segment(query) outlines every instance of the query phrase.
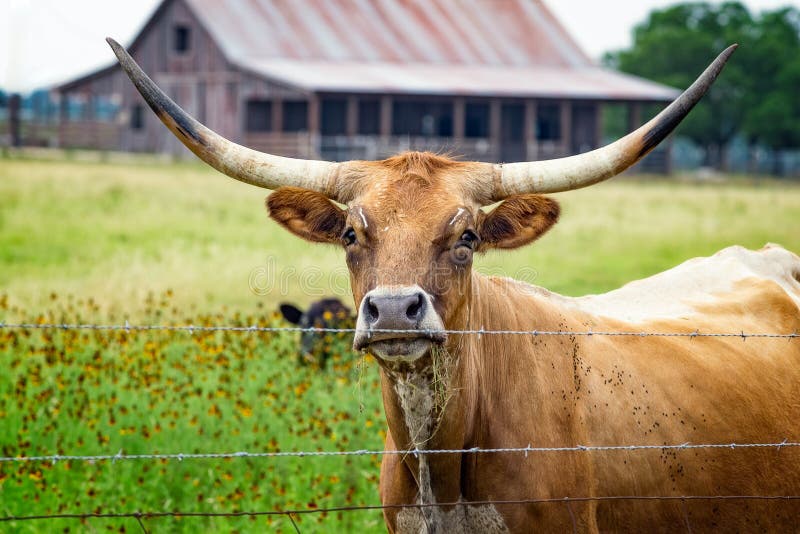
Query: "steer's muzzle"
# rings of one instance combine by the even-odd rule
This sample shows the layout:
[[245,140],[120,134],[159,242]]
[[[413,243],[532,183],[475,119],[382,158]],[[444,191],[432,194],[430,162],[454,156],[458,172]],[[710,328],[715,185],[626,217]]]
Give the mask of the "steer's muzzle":
[[434,309],[430,295],[416,285],[400,287],[379,287],[367,293],[360,304],[353,349],[358,350],[367,348],[381,359],[393,360],[397,359],[411,361],[423,356],[434,343],[443,343],[446,339],[442,321]]

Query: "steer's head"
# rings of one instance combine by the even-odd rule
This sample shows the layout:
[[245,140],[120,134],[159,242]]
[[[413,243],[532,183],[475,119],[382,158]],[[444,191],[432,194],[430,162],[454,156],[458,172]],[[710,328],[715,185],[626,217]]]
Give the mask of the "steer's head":
[[537,194],[514,194],[489,213],[480,210],[484,204],[492,202],[494,195],[485,185],[494,182],[496,170],[492,164],[462,163],[427,153],[408,153],[378,162],[351,162],[341,166],[337,179],[347,184],[351,191],[345,207],[340,207],[320,193],[292,187],[281,188],[267,198],[270,216],[291,232],[309,241],[330,243],[342,247],[345,253],[358,314],[357,331],[354,342],[355,349],[367,349],[383,359],[413,360],[426,353],[433,343],[442,343],[446,338],[444,331],[463,327],[465,307],[471,288],[471,267],[474,254],[494,248],[514,248],[530,242],[547,230],[558,218],[558,206],[555,201]]
[[[384,361],[415,360],[446,339],[446,330],[464,327],[471,288],[471,267],[474,254],[494,248],[515,248],[534,241],[558,220],[558,203],[540,194],[585,187],[618,174],[640,160],[676,127],[712,84],[736,46],[726,49],[687,91],[651,121],[613,144],[578,156],[549,161],[502,164],[458,162],[428,153],[407,153],[383,161],[334,163],[291,159],[257,152],[230,142],[192,119],[160,90],[117,43],[108,40],[126,72],[159,118],[186,146],[206,162],[229,176],[258,186],[276,190],[267,200],[270,216],[289,231],[309,241],[334,244],[344,248],[358,314],[355,349],[368,348]],[[488,213],[481,207],[502,202]]]

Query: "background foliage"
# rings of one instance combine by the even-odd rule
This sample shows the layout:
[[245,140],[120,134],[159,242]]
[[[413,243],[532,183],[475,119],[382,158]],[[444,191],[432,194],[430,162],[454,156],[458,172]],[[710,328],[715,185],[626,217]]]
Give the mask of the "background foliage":
[[603,61],[609,66],[679,88],[687,87],[714,57],[730,44],[736,43],[740,45],[719,80],[678,129],[678,135],[687,136],[705,149],[707,165],[720,167],[725,165],[725,154],[735,136],[742,135],[751,146],[758,144],[774,150],[782,150],[800,147],[800,99],[797,92],[800,87],[800,11],[793,7],[753,14],[740,2],[708,3],[703,1],[678,4],[652,12],[647,19],[635,27],[633,43],[631,49],[607,53]]

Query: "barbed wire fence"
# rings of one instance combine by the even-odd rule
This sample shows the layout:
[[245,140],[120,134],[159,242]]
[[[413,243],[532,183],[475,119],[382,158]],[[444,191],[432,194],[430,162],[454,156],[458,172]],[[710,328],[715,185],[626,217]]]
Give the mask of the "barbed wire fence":
[[[489,505],[496,506],[551,504],[564,504],[568,506],[572,503],[633,501],[654,502],[725,501],[800,501],[800,495],[698,495],[676,496],[646,496],[624,495],[622,496],[596,496],[528,499],[471,501],[462,501],[442,503],[425,503],[362,505],[306,509],[227,512],[191,512],[171,511],[165,512],[75,513],[65,513],[41,515],[8,516],[0,517],[0,522],[47,520],[60,519],[112,519],[132,518],[137,520],[144,531],[148,532],[141,519],[170,517],[175,518],[249,517],[270,516],[284,516],[290,519],[295,530],[300,531],[292,516],[324,514],[340,512],[354,512],[379,511],[397,509],[418,509],[440,507],[485,506]],[[573,531],[577,530],[573,522]]]
[[523,447],[493,448],[443,449],[377,450],[322,451],[249,452],[245,451],[208,453],[175,453],[125,454],[122,450],[115,454],[97,455],[57,455],[0,457],[0,463],[39,463],[43,462],[55,464],[62,461],[107,462],[146,460],[171,460],[232,459],[287,458],[351,456],[430,455],[516,453],[524,454],[526,458],[531,453],[580,452],[658,450],[734,449],[773,448],[777,450],[800,447],[800,442],[789,442],[788,438],[780,442],[772,443],[721,443],[695,444],[691,443],[652,445],[611,445],[589,446],[581,445],[561,447],[535,447],[530,445]]
[[[800,495],[698,495],[662,496],[620,495],[480,501],[462,501],[450,503],[380,504],[282,510],[263,510],[224,512],[163,511],[61,513],[0,516],[0,523],[65,519],[83,520],[92,519],[135,519],[144,533],[150,533],[142,520],[162,518],[191,518],[286,517],[296,532],[300,530],[295,518],[304,515],[443,507],[492,505],[496,506],[565,504],[572,520],[573,532],[578,529],[570,504],[586,502],[649,501],[682,502],[686,526],[692,531],[684,503],[692,501],[800,501]],[[536,447],[530,443],[523,447],[451,449],[317,451],[172,453],[128,454],[121,450],[114,454],[80,455],[56,455],[0,457],[0,464],[48,462],[54,464],[65,461],[98,462],[192,460],[213,459],[237,459],[304,458],[342,456],[431,455],[464,454],[522,454],[526,457],[534,453],[637,451],[641,450],[766,449],[800,448],[800,442],[786,439],[780,442],[760,443],[711,443],[576,445],[557,447]],[[55,323],[0,323],[0,330],[50,330],[59,331],[80,330],[137,332],[177,332],[186,334],[221,332],[257,333],[331,333],[356,334],[357,328],[208,325],[162,325],[132,324],[125,320],[124,324]],[[704,332],[698,331],[664,332],[631,331],[505,330],[470,329],[466,330],[436,330],[436,334],[461,335],[495,335],[587,337],[598,336],[618,337],[711,338],[741,338],[743,342],[750,338],[800,340],[800,333],[741,332]],[[381,329],[371,333],[433,334],[433,331]]]
[[[484,329],[444,330],[370,329],[369,333],[431,334],[476,335],[564,336],[650,337],[723,338],[757,338],[800,339],[800,332],[784,333],[736,332],[702,332],[698,330],[679,332],[611,331],[527,330],[488,330]],[[155,331],[182,332],[192,333],[197,332],[240,332],[263,333],[296,332],[321,333],[357,333],[361,331],[356,328],[311,327],[274,327],[253,325],[249,326],[177,325],[154,325],[132,324],[127,321],[123,324],[81,324],[59,323],[8,323],[0,322],[0,329],[85,330],[140,332]]]

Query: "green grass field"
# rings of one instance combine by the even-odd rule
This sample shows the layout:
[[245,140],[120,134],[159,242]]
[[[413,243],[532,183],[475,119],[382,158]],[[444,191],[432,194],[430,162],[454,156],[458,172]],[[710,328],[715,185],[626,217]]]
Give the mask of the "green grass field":
[[[124,322],[168,324],[282,325],[273,310],[282,299],[304,303],[331,293],[348,294],[342,253],[335,247],[309,246],[271,224],[262,205],[267,192],[228,180],[199,165],[144,162],[122,164],[0,159],[0,322]],[[375,365],[348,352],[346,339],[328,338],[338,357],[328,372],[296,365],[295,334],[201,333],[0,330],[0,456],[144,453],[382,449],[384,424]],[[739,177],[722,184],[699,184],[654,180],[618,180],[581,191],[558,195],[563,207],[562,222],[540,242],[519,251],[489,254],[478,261],[480,271],[516,276],[568,295],[602,292],[732,244],[758,248],[770,241],[800,251],[800,186],[772,181],[755,184]],[[362,457],[35,463],[0,463],[0,516],[55,513],[162,511],[243,511],[317,508],[377,503],[378,457]],[[295,530],[285,517],[239,518],[145,519],[151,532]],[[378,511],[297,517],[301,531],[384,531]],[[141,530],[135,519],[0,523],[2,532]]]
[[[267,192],[226,178],[200,165],[73,163],[0,159],[0,288],[20,316],[29,317],[54,306],[50,295],[95,298],[98,318],[130,316],[134,320],[146,295],[173,290],[175,305],[188,312],[219,311],[222,307],[253,314],[258,304],[272,306],[283,298],[305,302],[331,292],[349,295],[342,251],[335,247],[307,244],[277,227],[267,218],[264,202]],[[800,187],[795,183],[766,182],[757,187],[738,179],[729,184],[688,184],[654,180],[617,180],[584,190],[556,195],[562,204],[562,217],[556,228],[534,245],[512,252],[493,252],[477,260],[478,268],[486,272],[518,273],[537,284],[571,295],[608,291],[628,281],[657,273],[691,257],[710,254],[733,243],[756,248],[772,241],[800,251]]]

